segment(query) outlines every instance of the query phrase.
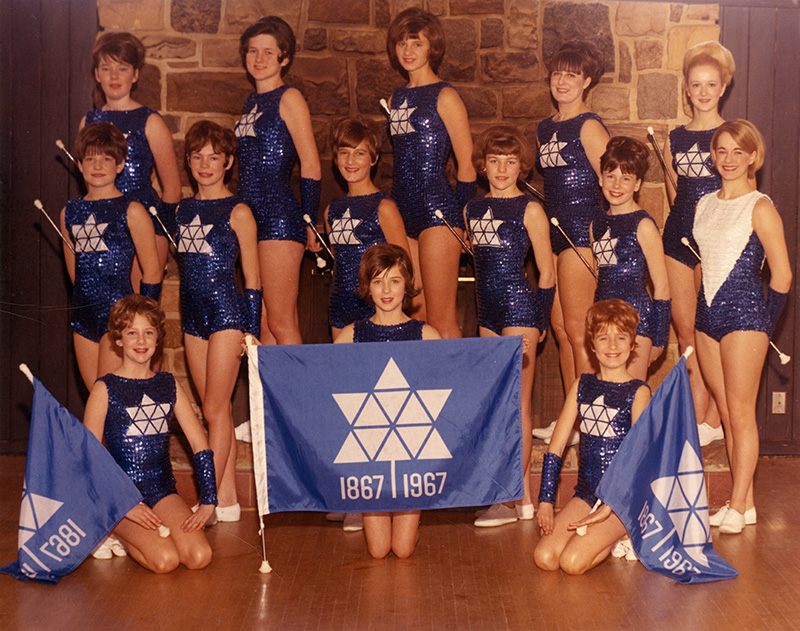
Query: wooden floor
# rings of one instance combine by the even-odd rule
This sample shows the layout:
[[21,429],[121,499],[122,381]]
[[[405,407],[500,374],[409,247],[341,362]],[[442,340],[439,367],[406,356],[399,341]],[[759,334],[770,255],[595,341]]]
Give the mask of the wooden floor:
[[[533,521],[493,529],[479,530],[471,526],[472,514],[461,510],[424,513],[419,546],[412,559],[374,561],[367,556],[362,533],[343,534],[339,524],[328,524],[321,514],[301,513],[268,516],[266,530],[267,554],[274,571],[266,576],[259,573],[260,548],[255,511],[245,511],[241,523],[216,525],[207,531],[216,556],[210,568],[195,573],[181,568],[167,576],[155,576],[129,559],[89,560],[54,587],[0,576],[0,630],[118,629],[164,630],[337,629],[352,631],[375,629],[485,630],[490,629],[686,629],[697,630],[800,629],[800,538],[796,525],[800,523],[800,459],[776,458],[760,460],[757,482],[759,523],[738,536],[713,535],[716,549],[740,571],[738,580],[685,587],[648,571],[639,564],[611,558],[583,578],[539,571],[531,561],[538,535]],[[0,562],[12,561],[16,554],[18,516],[24,457],[0,457]]]

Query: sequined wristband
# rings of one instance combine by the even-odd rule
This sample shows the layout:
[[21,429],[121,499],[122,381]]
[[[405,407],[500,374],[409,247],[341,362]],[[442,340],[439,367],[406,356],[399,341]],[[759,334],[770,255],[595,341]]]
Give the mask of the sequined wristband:
[[140,289],[139,291],[140,295],[150,298],[158,302],[160,295],[162,286],[161,282],[151,284],[140,281]]
[[300,185],[302,211],[304,215],[308,215],[312,224],[316,225],[320,199],[321,185],[321,181],[309,178],[301,178],[301,187]]
[[654,347],[661,348],[666,347],[669,337],[669,326],[670,320],[671,300],[654,300],[651,313],[651,322],[652,342]]
[[772,337],[772,334],[783,310],[788,294],[779,292],[770,287],[768,287],[766,304],[769,330],[767,332],[769,337]]
[[213,458],[213,452],[210,448],[198,452],[193,455],[192,459],[198,481],[199,489],[199,504],[203,505],[208,504],[217,506],[217,500],[215,474],[215,470]]
[[555,498],[560,472],[562,465],[562,458],[551,452],[545,452],[542,466],[540,490],[537,501],[555,504]]
[[548,330],[549,326],[551,312],[554,300],[555,292],[555,285],[548,288],[539,288],[537,292],[540,302],[543,315],[541,334]]
[[244,332],[252,334],[255,338],[260,338],[260,332],[262,309],[262,290],[258,289],[245,289],[244,293],[246,302],[245,311]]
[[459,215],[466,205],[476,194],[476,181],[467,182],[461,181],[457,181],[456,188],[456,193],[458,205]]

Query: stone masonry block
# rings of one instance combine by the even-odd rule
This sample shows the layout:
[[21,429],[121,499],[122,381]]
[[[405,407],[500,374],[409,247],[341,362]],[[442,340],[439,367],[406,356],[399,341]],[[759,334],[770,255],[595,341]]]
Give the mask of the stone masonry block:
[[497,112],[497,97],[494,91],[485,88],[467,87],[460,87],[458,91],[466,107],[470,120],[477,118],[489,118],[494,117]]
[[303,92],[312,115],[326,114],[343,115],[349,113],[349,91],[347,67],[347,61],[338,57],[316,58],[296,58],[286,78],[286,82],[297,87]]
[[334,50],[342,52],[381,53],[386,50],[386,34],[384,30],[373,30],[337,29],[333,32],[331,45]]
[[630,89],[627,87],[615,87],[605,84],[599,84],[590,94],[591,109],[595,112],[604,120],[628,120],[630,117]]
[[356,67],[356,96],[358,111],[363,114],[378,115],[385,115],[379,103],[381,98],[389,100],[393,89],[401,84],[402,79],[391,67],[387,60],[379,58],[367,58],[357,60]]
[[480,48],[493,48],[501,46],[503,42],[504,24],[503,20],[499,18],[486,18],[481,20],[480,41]]
[[665,32],[670,13],[669,4],[649,3],[620,2],[617,10],[615,24],[615,31],[617,35],[638,37],[645,36],[662,36]]
[[560,2],[545,7],[542,31],[542,50],[543,58],[546,64],[564,43],[571,40],[590,40],[598,47],[605,57],[605,72],[611,72],[615,70],[614,50],[609,11],[609,7],[603,4],[595,3],[582,4],[567,2]]
[[176,31],[186,33],[215,33],[219,30],[222,0],[171,0],[171,24]]
[[263,16],[275,15],[285,20],[297,35],[299,31],[300,17],[302,0],[230,0],[226,2],[222,23],[222,27],[225,32],[234,34],[238,37],[248,26]]
[[504,10],[503,0],[450,0],[450,15],[479,14],[502,14]]
[[243,104],[248,94],[254,90],[248,81],[244,72],[229,73],[215,72],[193,72],[189,73],[170,73],[167,77],[167,110],[206,113],[225,113],[234,115],[241,114]]
[[309,0],[308,9],[308,19],[312,21],[339,23],[343,22],[352,23],[369,24],[369,0],[348,0],[336,2],[329,0]]
[[702,25],[698,26],[677,26],[670,29],[667,35],[667,69],[681,70],[685,53],[690,47],[698,43],[711,40],[719,41],[720,28],[716,25]]
[[678,114],[678,79],[675,74],[653,73],[639,75],[636,88],[638,116],[639,120],[668,119],[676,118]]
[[447,45],[447,50],[438,74],[443,80],[451,82],[467,82],[474,81],[477,67],[476,53],[478,48],[477,35],[474,21],[469,19],[447,19],[442,21],[444,28]]
[[504,88],[502,92],[503,103],[502,112],[504,118],[545,118],[552,113],[553,108],[549,86],[544,81],[529,86]]
[[184,59],[192,57],[196,54],[197,46],[196,42],[188,38],[179,37],[144,36],[141,39],[147,50],[147,54],[148,58],[157,59]]
[[634,56],[637,70],[658,69],[662,67],[663,55],[663,42],[659,40],[639,40],[634,43]]
[[506,53],[485,53],[480,56],[481,66],[481,74],[484,81],[509,83],[520,82],[532,82],[538,79],[538,58],[533,52],[508,52]]
[[164,27],[164,0],[97,0],[98,24],[104,30],[113,31],[161,31]]

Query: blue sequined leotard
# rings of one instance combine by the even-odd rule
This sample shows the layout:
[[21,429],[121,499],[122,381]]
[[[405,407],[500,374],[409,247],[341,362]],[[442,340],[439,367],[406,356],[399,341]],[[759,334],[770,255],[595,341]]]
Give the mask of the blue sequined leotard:
[[637,238],[637,231],[641,221],[653,221],[647,211],[639,209],[631,213],[620,215],[600,213],[594,221],[592,227],[593,251],[598,267],[598,283],[595,294],[595,302],[616,298],[626,301],[639,312],[640,318],[637,334],[654,340],[655,331],[650,330],[652,301],[647,289],[648,268],[646,259]]
[[178,260],[180,268],[180,302],[183,332],[206,340],[215,332],[228,329],[243,330],[245,307],[244,297],[235,284],[236,261],[240,251],[238,237],[229,224],[233,208],[242,201],[234,195],[220,199],[206,200],[188,198],[181,201],[177,211],[178,233]]
[[166,372],[160,372],[148,379],[130,379],[111,374],[100,377],[108,389],[108,408],[105,421],[104,434],[107,449],[117,463],[132,480],[141,493],[146,504],[152,509],[164,496],[177,493],[169,455],[170,430],[169,423],[172,418],[176,397],[176,384],[173,376]]
[[672,165],[678,176],[676,197],[665,222],[663,233],[664,254],[693,269],[699,262],[696,256],[688,247],[681,243],[681,238],[687,238],[692,248],[698,250],[692,234],[697,201],[704,195],[720,188],[722,180],[712,163],[710,145],[716,129],[697,131],[686,130],[682,125],[669,133],[671,152],[673,156]]
[[112,306],[118,300],[133,293],[130,278],[135,249],[127,224],[127,210],[131,201],[126,194],[115,198],[91,201],[80,198],[68,201],[65,211],[65,225],[75,250],[75,276],[72,303],[72,330],[93,342],[99,342],[108,329],[108,316]]
[[697,204],[694,227],[694,234],[702,261],[702,282],[697,301],[696,328],[718,342],[727,334],[734,331],[769,331],[770,327],[761,275],[761,270],[765,255],[763,247],[752,226],[752,214],[755,204],[762,198],[769,200],[767,196],[757,191],[730,200],[721,200],[715,192],[703,196]]
[[238,194],[251,209],[258,227],[258,240],[287,240],[296,241],[305,245],[307,240],[306,224],[302,216],[301,208],[290,187],[290,179],[293,167],[298,155],[290,133],[280,114],[280,104],[282,95],[293,86],[283,85],[266,93],[251,93],[244,104],[243,114],[234,130],[238,139],[239,177]]
[[[605,128],[600,117],[593,113],[587,112],[567,120],[556,122],[552,117],[542,120],[537,129],[538,144],[537,162],[544,175],[545,189],[545,209],[548,219],[557,218],[560,226],[577,247],[590,247],[589,228],[592,221],[602,209],[602,196],[597,174],[588,159],[582,145],[580,136],[583,125],[589,119],[596,120]],[[571,247],[556,226],[551,225],[550,232],[553,252],[557,255]]]
[[425,324],[423,321],[412,319],[401,324],[385,326],[376,324],[369,319],[359,320],[354,322],[354,342],[381,342],[421,340],[423,328]]
[[535,200],[525,194],[512,198],[475,198],[467,204],[466,214],[475,254],[474,258],[477,288],[478,324],[500,335],[505,327],[526,327],[544,329],[544,314],[540,301],[525,275],[525,258],[531,245],[524,218],[527,205]]
[[597,499],[594,493],[599,482],[611,462],[632,425],[632,407],[635,396],[640,387],[648,385],[643,381],[636,379],[621,383],[603,381],[595,374],[583,373],[580,377],[577,398],[580,420],[580,434],[578,479],[574,496],[586,501],[592,507]]
[[416,240],[426,228],[446,225],[434,215],[436,210],[440,210],[449,223],[456,228],[464,228],[462,209],[458,207],[456,195],[447,178],[445,166],[452,147],[450,137],[437,109],[438,97],[442,90],[451,86],[443,81],[413,88],[405,87],[396,89],[391,98],[392,108],[389,122],[394,152],[394,161],[392,197],[397,202],[408,236]]
[[[154,114],[158,116],[158,112],[144,106],[131,110],[107,110],[97,109],[89,111],[86,116],[86,123],[107,122],[112,124],[125,134],[127,142],[127,153],[124,169],[116,177],[115,184],[118,190],[130,195],[132,199],[139,202],[147,209],[154,205],[166,227],[174,233],[175,219],[171,213],[165,211],[157,194],[153,188],[151,179],[154,163],[154,158],[145,131],[148,118]],[[152,219],[156,235],[166,236],[157,220]]]
[[328,222],[331,229],[330,240],[335,252],[335,257],[329,301],[329,325],[340,329],[355,321],[371,317],[375,309],[357,294],[358,286],[358,272],[362,256],[371,245],[386,243],[379,221],[378,209],[381,202],[387,198],[385,194],[379,192],[370,195],[341,197],[331,201],[328,210]]

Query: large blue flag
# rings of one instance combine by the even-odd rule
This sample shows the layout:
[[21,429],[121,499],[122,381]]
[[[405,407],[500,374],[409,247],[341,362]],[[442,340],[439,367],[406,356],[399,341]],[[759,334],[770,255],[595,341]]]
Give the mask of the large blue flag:
[[18,542],[19,559],[1,568],[0,572],[7,573],[21,580],[31,579],[54,584],[80,564],[131,508],[142,501],[142,496],[129,478],[98,440],[67,410],[61,406],[38,380],[34,378],[34,392],[25,477],[20,515]]
[[521,401],[521,337],[501,338],[403,342],[256,347],[249,350],[252,437],[259,509],[261,513],[298,510],[356,512],[407,510],[480,505],[522,498]]
[[708,517],[708,504],[701,453],[685,357],[682,357],[654,394],[650,402],[630,431],[597,488],[596,495],[610,506],[626,527],[639,560],[649,569],[684,583],[697,583],[728,579],[738,576],[738,572],[713,550]]

